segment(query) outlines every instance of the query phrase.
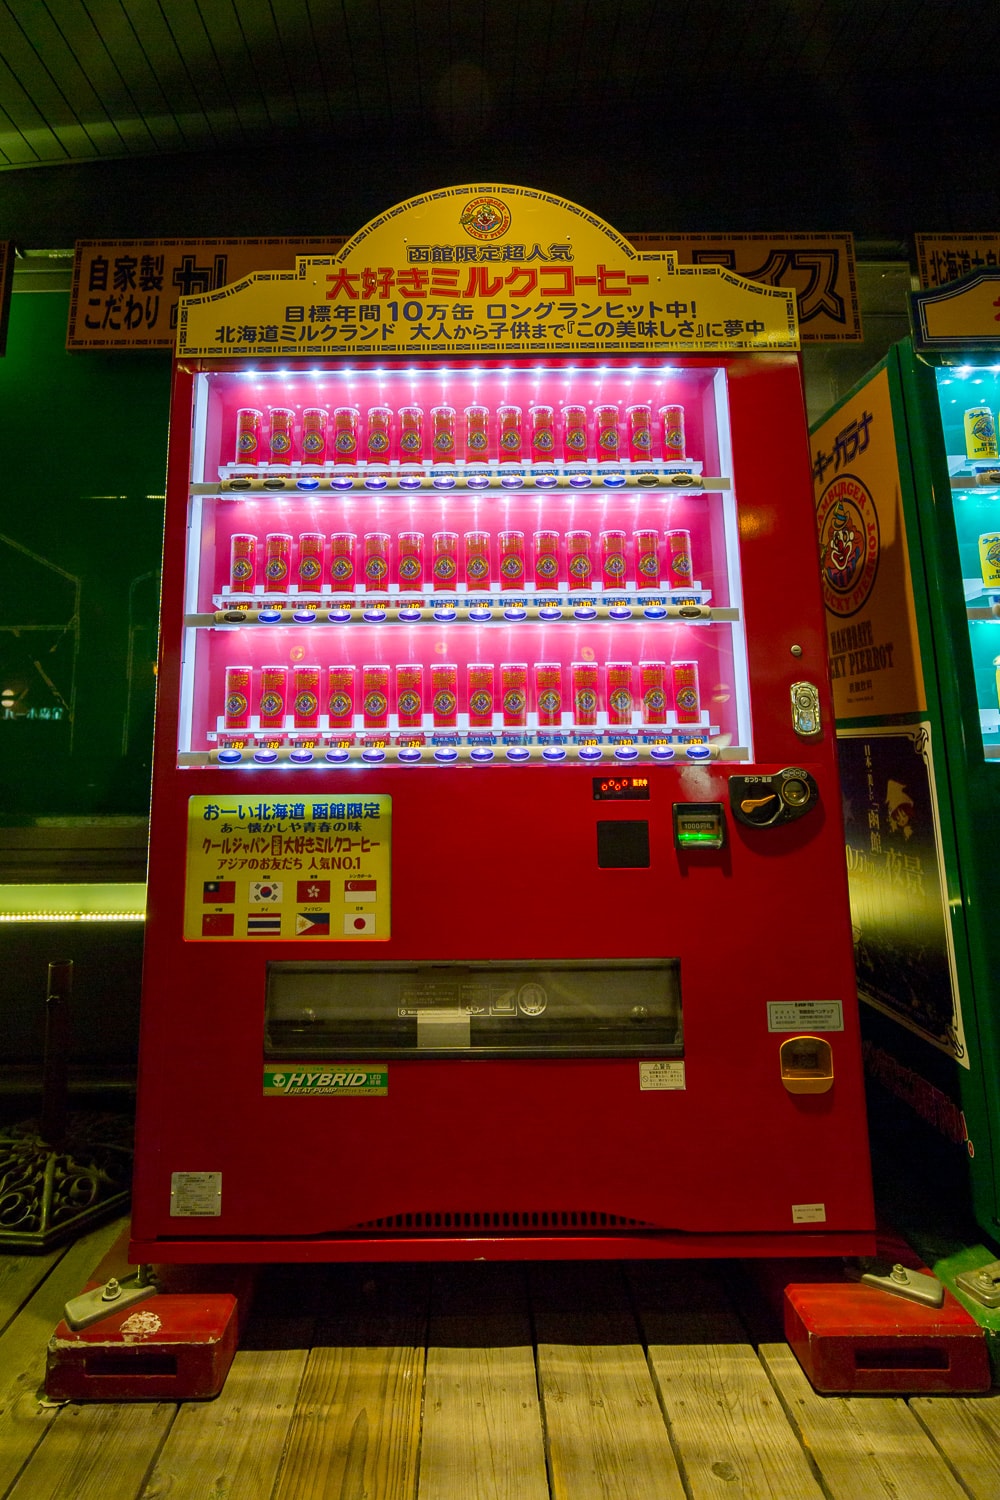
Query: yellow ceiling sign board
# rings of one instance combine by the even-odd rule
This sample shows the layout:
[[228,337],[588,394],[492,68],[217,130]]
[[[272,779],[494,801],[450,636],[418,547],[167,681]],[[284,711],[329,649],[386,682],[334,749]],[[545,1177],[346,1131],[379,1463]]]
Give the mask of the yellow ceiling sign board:
[[958,356],[976,349],[996,348],[1000,343],[1000,268],[972,272],[939,288],[910,294],[914,347],[919,352]]
[[494,185],[452,187],[404,201],[370,222],[334,255],[297,258],[294,269],[257,273],[218,290],[180,299],[177,335],[177,357],[407,358],[430,359],[797,350],[799,346],[795,291],[745,279],[718,265],[681,265],[675,251],[639,251],[601,219],[573,203],[528,188]]
[[972,272],[1000,268],[1000,233],[977,233],[951,234],[914,234],[919,281],[921,288],[930,289],[946,284]]

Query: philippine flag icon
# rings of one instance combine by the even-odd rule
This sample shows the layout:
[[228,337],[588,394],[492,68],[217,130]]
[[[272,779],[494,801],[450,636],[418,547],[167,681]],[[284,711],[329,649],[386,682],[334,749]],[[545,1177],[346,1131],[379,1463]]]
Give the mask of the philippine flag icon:
[[249,899],[251,904],[257,904],[276,905],[282,903],[283,882],[252,882],[249,887]]
[[296,934],[300,936],[318,936],[329,937],[330,931],[330,916],[328,911],[321,913],[299,913],[296,918]]
[[361,936],[374,934],[376,929],[376,918],[374,913],[356,913],[344,915],[344,936]]

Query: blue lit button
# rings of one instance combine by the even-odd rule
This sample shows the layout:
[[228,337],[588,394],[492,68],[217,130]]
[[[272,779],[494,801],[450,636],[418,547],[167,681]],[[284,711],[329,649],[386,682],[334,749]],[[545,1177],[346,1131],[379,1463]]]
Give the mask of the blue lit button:
[[315,621],[316,617],[316,612],[312,609],[300,609],[293,612],[293,620],[297,623],[311,623]]
[[457,618],[457,609],[453,608],[435,608],[433,612],[435,620],[445,622],[452,621]]
[[385,760],[386,756],[385,749],[378,747],[365,747],[362,752],[362,760],[369,763],[379,763]]
[[702,745],[687,745],[683,751],[689,760],[703,761],[711,758],[711,751],[710,747]]
[[280,622],[282,615],[282,611],[277,608],[267,608],[259,610],[257,618],[260,623],[271,623]]
[[550,746],[544,748],[542,752],[543,759],[549,762],[557,762],[566,759],[566,750],[560,746]]
[[495,751],[490,747],[486,746],[475,746],[470,751],[470,758],[477,763],[485,763],[493,760]]
[[419,621],[421,617],[421,610],[417,607],[409,606],[399,607],[398,614],[398,619],[402,622],[406,622]]
[[664,606],[645,606],[643,609],[643,614],[647,619],[654,620],[659,620],[665,618],[667,614],[667,608]]
[[351,619],[351,612],[350,608],[333,608],[328,613],[328,618],[331,623],[348,623]]
[[613,606],[609,608],[609,618],[616,620],[629,620],[632,616],[632,611],[631,607],[625,606]]
[[525,746],[514,745],[510,746],[506,749],[506,758],[513,762],[523,762],[529,760],[531,753],[529,748]]
[[561,620],[563,616],[563,611],[561,607],[543,606],[539,608],[538,615],[539,619],[548,621]]
[[439,747],[434,750],[434,757],[438,762],[448,764],[455,762],[458,758],[458,749],[451,747]]
[[597,610],[594,606],[574,607],[573,614],[576,619],[587,621],[597,618]]
[[254,761],[262,765],[272,764],[278,760],[278,752],[272,748],[264,747],[255,750],[253,757]]
[[420,747],[401,747],[397,753],[397,757],[400,762],[407,763],[415,763],[420,761],[422,754]]
[[603,749],[599,746],[581,746],[578,750],[579,758],[585,761],[596,761],[601,759],[603,755]]
[[379,608],[364,609],[363,613],[363,617],[365,621],[372,623],[383,621],[386,617],[386,609],[381,607]]
[[296,487],[301,490],[317,490],[319,482],[318,477],[311,475],[303,475],[298,478],[296,482]]
[[632,761],[638,758],[638,751],[635,747],[629,746],[617,746],[614,751],[615,758],[624,761]]
[[387,485],[387,476],[380,474],[369,474],[364,481],[365,487],[370,490],[377,491],[385,489]]
[[312,749],[301,747],[291,749],[289,758],[293,763],[303,765],[308,764],[314,760],[314,753]]
[[329,762],[335,764],[343,764],[350,760],[350,753],[348,749],[343,747],[332,747],[325,752],[325,759]]
[[221,765],[234,765],[238,763],[242,760],[243,754],[242,750],[228,747],[219,750],[218,755],[218,760]]
[[475,622],[489,621],[492,617],[492,609],[481,605],[469,606],[468,615],[469,620]]
[[513,608],[504,608],[503,612],[504,618],[510,621],[520,621],[527,618],[527,610],[522,607],[515,607]]
[[675,749],[671,746],[656,746],[651,747],[650,753],[652,758],[657,761],[666,762],[673,760],[675,757]]

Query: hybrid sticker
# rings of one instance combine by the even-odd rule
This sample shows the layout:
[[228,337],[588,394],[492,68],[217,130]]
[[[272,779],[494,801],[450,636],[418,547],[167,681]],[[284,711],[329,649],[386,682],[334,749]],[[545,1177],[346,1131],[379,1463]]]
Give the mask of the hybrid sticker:
[[326,1065],[319,1067],[314,1063],[283,1063],[264,1067],[263,1091],[264,1097],[300,1097],[386,1096],[388,1092],[388,1068],[382,1064],[372,1067],[353,1067],[345,1065]]

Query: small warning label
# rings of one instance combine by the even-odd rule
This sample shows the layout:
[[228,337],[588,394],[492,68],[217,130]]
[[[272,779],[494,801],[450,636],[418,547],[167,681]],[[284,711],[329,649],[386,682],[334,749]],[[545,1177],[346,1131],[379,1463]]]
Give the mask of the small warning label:
[[176,1172],[171,1174],[170,1216],[175,1217],[221,1216],[221,1172]]
[[653,1090],[682,1090],[686,1088],[685,1073],[685,1064],[683,1060],[665,1060],[650,1062],[639,1062],[640,1091]]
[[804,1204],[792,1205],[792,1217],[793,1223],[826,1223],[825,1203],[815,1203],[813,1204]]

